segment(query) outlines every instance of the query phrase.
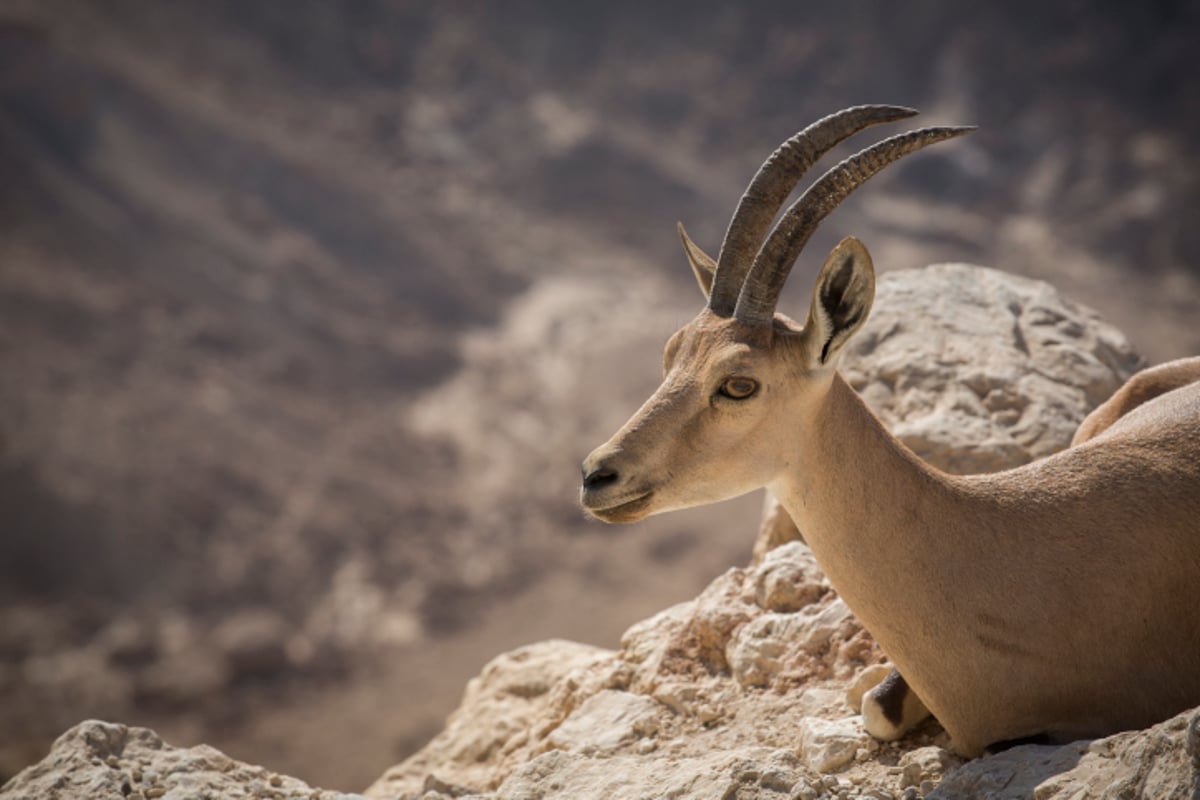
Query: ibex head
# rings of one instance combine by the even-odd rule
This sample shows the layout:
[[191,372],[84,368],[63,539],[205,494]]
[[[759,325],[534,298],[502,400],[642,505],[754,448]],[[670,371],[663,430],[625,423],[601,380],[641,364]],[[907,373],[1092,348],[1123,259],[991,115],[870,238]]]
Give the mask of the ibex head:
[[874,297],[874,271],[866,248],[850,237],[834,248],[819,275],[806,321],[802,327],[774,310],[792,264],[822,219],[856,188],[888,164],[923,147],[974,130],[969,127],[927,128],[895,136],[864,150],[830,169],[789,207],[772,231],[770,224],[807,169],[836,144],[871,125],[912,116],[915,110],[889,106],[863,106],[847,109],[816,122],[781,145],[755,175],[734,213],[716,263],[689,239],[681,224],[679,230],[688,259],[708,301],[706,309],[669,339],[664,354],[664,382],[625,426],[584,460],[581,503],[590,515],[607,522],[633,522],[655,513],[723,500],[768,485],[787,467],[805,427],[830,384],[841,349],[865,321]]

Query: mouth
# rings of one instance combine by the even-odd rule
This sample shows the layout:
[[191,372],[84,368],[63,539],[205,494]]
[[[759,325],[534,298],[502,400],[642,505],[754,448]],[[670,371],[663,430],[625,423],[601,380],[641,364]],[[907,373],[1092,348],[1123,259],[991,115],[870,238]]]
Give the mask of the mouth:
[[638,521],[648,516],[647,509],[654,494],[654,490],[649,490],[611,505],[600,508],[589,505],[584,499],[582,504],[586,513],[594,518],[607,523],[630,523]]

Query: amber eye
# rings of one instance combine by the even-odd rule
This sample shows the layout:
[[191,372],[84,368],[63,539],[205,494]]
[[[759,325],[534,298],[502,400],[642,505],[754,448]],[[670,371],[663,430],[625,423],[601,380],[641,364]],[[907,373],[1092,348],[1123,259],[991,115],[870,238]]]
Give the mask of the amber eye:
[[752,379],[740,377],[731,377],[724,381],[719,390],[720,394],[730,399],[741,400],[749,398],[757,392],[758,388],[758,383]]

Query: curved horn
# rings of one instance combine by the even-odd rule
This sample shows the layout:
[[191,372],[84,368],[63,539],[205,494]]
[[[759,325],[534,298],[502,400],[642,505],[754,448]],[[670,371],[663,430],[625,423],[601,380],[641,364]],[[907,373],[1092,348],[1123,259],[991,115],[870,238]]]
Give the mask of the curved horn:
[[743,195],[730,222],[719,255],[717,272],[708,307],[722,316],[732,312],[751,264],[776,215],[803,175],[819,158],[843,140],[870,126],[914,116],[919,112],[909,108],[883,105],[863,105],[842,110],[813,123],[781,145],[761,166]]
[[790,206],[758,253],[741,289],[734,313],[736,319],[748,325],[770,325],[780,293],[795,260],[821,221],[839,205],[851,192],[889,164],[928,145],[975,131],[975,126],[952,126],[920,129],[891,137],[859,152],[829,170]]

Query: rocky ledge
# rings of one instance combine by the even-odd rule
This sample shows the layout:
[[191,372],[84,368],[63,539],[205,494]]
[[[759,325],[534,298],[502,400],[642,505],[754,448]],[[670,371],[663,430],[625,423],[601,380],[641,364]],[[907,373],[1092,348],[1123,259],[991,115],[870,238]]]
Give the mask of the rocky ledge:
[[[865,735],[857,709],[861,692],[887,670],[885,657],[831,587],[807,547],[772,530],[756,547],[756,563],[718,576],[701,595],[631,627],[615,651],[564,641],[538,643],[498,656],[471,683],[441,734],[365,790],[375,800],[521,799],[606,800],[657,798],[812,800],[816,798],[1200,798],[1200,708],[1145,729],[1063,746],[1026,746],[963,763],[933,720],[897,743],[882,744]],[[845,373],[882,418],[919,454],[945,469],[965,472],[1007,468],[1066,446],[1078,421],[1142,363],[1123,335],[1046,285],[975,267],[941,265],[882,277],[874,317],[855,344]],[[252,798],[332,800],[344,796],[234,761],[209,747],[171,748],[148,730],[92,721],[66,732],[43,761],[23,771],[0,790],[2,798]]]
[[757,567],[727,571],[696,598],[630,628],[617,652],[561,641],[542,642],[498,657],[471,684],[444,731],[420,752],[382,776],[365,794],[379,800],[515,799],[634,800],[641,798],[713,798],[814,800],[818,798],[1072,798],[1129,797],[1194,799],[1200,791],[1200,709],[1189,711],[1148,729],[1064,746],[1025,746],[965,763],[951,751],[945,733],[933,721],[898,743],[879,743],[865,733],[856,709],[864,684],[882,669],[880,653],[824,579],[806,546],[796,541],[771,550]]

